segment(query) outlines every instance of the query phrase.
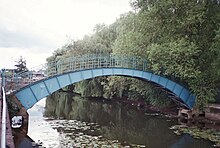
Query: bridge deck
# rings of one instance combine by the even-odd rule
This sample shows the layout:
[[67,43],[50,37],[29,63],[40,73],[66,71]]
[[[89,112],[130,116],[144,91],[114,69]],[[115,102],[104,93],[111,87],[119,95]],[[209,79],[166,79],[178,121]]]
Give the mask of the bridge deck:
[[[7,118],[6,133],[6,142],[7,146],[11,147],[9,148],[14,148],[15,146],[14,147],[14,142],[12,134],[12,131],[10,123],[9,114],[7,110]],[[0,123],[2,124],[2,97],[0,94],[0,113],[1,111],[0,116],[0,120],[1,122]],[[1,128],[2,128],[0,125],[0,134],[1,132]],[[0,135],[0,139],[1,141],[1,137]]]

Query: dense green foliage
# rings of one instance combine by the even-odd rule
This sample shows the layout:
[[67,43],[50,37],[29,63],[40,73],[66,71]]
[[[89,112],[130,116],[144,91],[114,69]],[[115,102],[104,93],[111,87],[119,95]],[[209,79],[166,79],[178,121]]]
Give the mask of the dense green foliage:
[[[95,26],[93,35],[86,35],[83,39],[72,42],[55,51],[53,55],[47,59],[48,62],[61,59],[67,57],[93,53],[98,54],[114,54],[133,55],[143,57],[149,59],[149,68],[156,73],[164,75],[186,85],[197,97],[197,106],[202,109],[207,102],[214,100],[217,90],[217,86],[220,82],[220,2],[216,0],[178,1],[168,0],[164,1],[152,0],[135,0],[130,3],[135,11],[124,14],[112,24],[108,26],[103,24]],[[103,77],[84,81],[76,84],[73,91],[79,92],[85,96],[104,97],[108,98],[119,97],[126,97],[132,99],[142,98],[151,104],[165,104],[164,99],[154,102],[158,98],[164,98],[165,94],[150,84],[139,80],[121,77]],[[162,93],[162,95],[157,95]]]

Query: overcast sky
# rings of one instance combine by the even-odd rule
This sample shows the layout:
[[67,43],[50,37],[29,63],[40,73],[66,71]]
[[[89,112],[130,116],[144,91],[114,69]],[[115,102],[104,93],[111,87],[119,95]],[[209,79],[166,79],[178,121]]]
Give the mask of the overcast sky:
[[53,51],[65,44],[70,39],[79,39],[87,34],[91,34],[94,26],[99,23],[111,24],[123,13],[130,11],[131,9],[129,2],[131,0],[0,0],[0,69],[5,68],[13,68],[15,64],[15,60],[21,56],[25,58],[29,68],[46,62],[46,58],[51,55]]

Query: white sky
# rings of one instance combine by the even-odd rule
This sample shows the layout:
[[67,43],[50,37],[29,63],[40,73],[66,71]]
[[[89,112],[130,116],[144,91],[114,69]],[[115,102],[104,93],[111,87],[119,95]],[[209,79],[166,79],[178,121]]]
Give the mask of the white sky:
[[129,4],[130,0],[0,0],[0,69],[5,68],[13,68],[15,64],[15,60],[21,56],[25,58],[29,68],[46,62],[46,58],[50,56],[52,52],[66,43],[67,43],[68,39],[81,39],[83,36],[92,32],[94,26],[99,23],[111,24],[123,13],[130,11],[131,9]]

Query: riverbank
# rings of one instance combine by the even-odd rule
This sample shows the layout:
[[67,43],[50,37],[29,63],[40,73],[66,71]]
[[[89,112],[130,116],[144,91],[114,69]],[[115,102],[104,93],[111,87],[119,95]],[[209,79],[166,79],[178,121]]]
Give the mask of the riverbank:
[[204,114],[198,114],[192,118],[193,119],[187,120],[188,119],[178,117],[178,107],[174,105],[166,107],[158,107],[150,105],[147,105],[143,102],[132,101],[123,99],[113,99],[113,101],[118,101],[125,104],[130,106],[132,108],[139,109],[137,110],[142,110],[144,113],[147,109],[147,111],[151,110],[150,111],[158,113],[169,118],[177,118],[178,120],[178,125],[171,127],[175,134],[180,135],[185,133],[189,134],[193,137],[196,138],[200,138],[214,142],[214,147],[220,147],[220,121],[219,117],[220,113],[219,109],[220,109],[219,105],[212,105],[214,104],[208,105],[205,109],[205,110]]
[[[145,111],[147,111],[145,110],[154,112],[159,113],[167,117],[174,118],[179,118],[178,116],[178,112],[179,106],[172,104],[168,106],[164,107],[155,106],[147,104],[143,101],[142,100],[136,101],[125,99],[113,98],[115,99],[111,99],[111,101],[114,101],[122,103],[127,105],[131,107],[129,108],[135,108],[139,110]],[[220,113],[220,105],[208,104],[205,109],[205,111],[201,113],[201,112],[194,110],[193,111],[194,114],[192,119],[188,120],[187,119],[187,123],[207,123],[208,125],[212,124],[213,126],[209,127],[212,128],[219,129],[220,131],[220,117],[219,119]],[[98,98],[93,98],[96,99],[100,99]]]

